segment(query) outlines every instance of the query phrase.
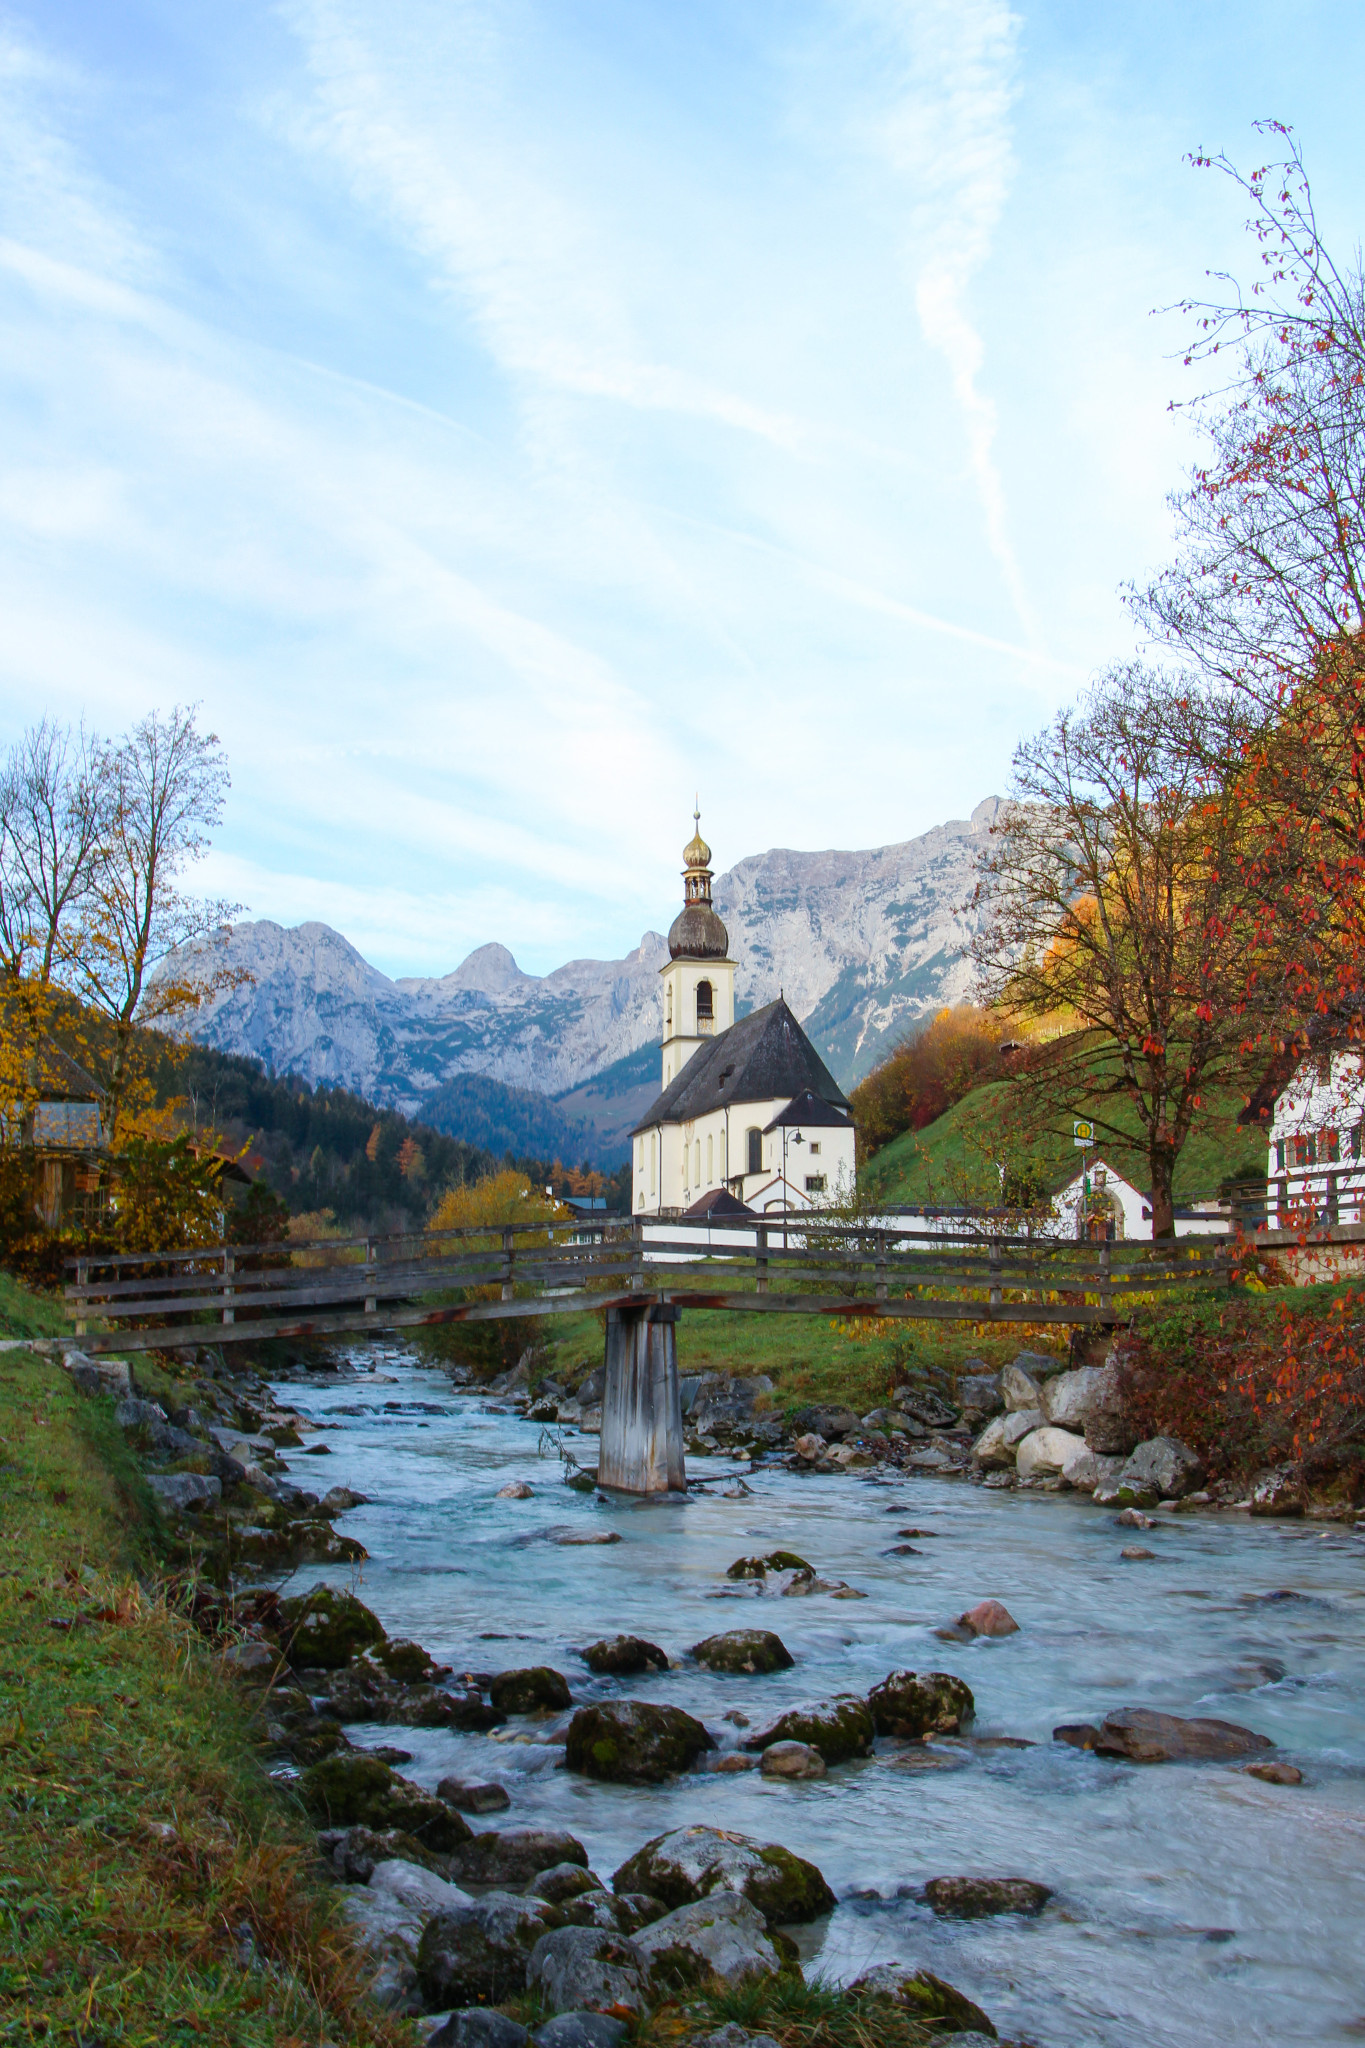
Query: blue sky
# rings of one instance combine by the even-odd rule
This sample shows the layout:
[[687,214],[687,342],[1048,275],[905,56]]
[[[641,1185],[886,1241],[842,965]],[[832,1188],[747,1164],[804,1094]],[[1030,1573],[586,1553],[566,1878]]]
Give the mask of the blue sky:
[[867,846],[914,835],[1003,786],[1014,742],[1133,640],[1117,589],[1161,560],[1187,439],[1167,400],[1189,394],[1178,321],[1150,317],[1216,267],[1250,267],[1236,191],[1181,161],[1198,145],[1257,160],[1256,117],[1289,119],[1302,135],[1329,239],[1350,249],[1365,217],[1358,109],[1365,13],[1345,5],[1006,5],[1000,0],[224,0],[51,0],[0,10],[0,706],[5,739],[43,707],[113,731],[152,704],[197,699],[232,756],[234,793],[203,881],[264,917],[331,921],[387,972],[441,972],[491,938],[536,972],[576,955],[615,956],[672,917],[694,788],[719,866],[770,846]]

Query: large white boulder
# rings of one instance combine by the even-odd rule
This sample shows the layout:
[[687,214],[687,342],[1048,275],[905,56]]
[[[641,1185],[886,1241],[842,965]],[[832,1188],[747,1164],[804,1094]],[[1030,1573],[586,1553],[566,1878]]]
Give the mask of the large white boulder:
[[1088,1366],[1064,1372],[1046,1382],[1042,1391],[1043,1404],[1049,1423],[1083,1434],[1087,1423],[1093,1414],[1117,1412],[1120,1406],[1118,1374],[1116,1368],[1108,1364],[1100,1366]]
[[1086,1448],[1083,1437],[1059,1428],[1047,1426],[1031,1431],[1018,1445],[1017,1468],[1020,1479],[1062,1476],[1068,1459]]
[[1015,1461],[1015,1446],[1006,1440],[1005,1430],[1007,1417],[997,1416],[989,1422],[973,1444],[972,1458],[977,1465],[985,1469],[1009,1468]]
[[1040,1381],[1016,1362],[1002,1368],[999,1383],[1007,1411],[1027,1410],[1043,1407]]

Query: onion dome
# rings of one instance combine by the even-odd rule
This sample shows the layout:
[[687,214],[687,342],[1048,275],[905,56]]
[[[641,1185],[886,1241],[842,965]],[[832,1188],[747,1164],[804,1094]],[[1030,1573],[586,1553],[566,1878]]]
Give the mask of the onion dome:
[[728,931],[711,905],[711,850],[700,834],[698,808],[694,813],[695,834],[684,850],[684,907],[670,929],[668,940],[671,957],[704,960],[725,960],[728,956]]

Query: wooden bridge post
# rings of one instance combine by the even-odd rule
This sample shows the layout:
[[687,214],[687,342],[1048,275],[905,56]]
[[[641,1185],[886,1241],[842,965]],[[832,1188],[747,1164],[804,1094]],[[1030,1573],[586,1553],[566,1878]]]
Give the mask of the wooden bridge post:
[[676,1330],[681,1311],[671,1303],[613,1309],[607,1311],[604,1384],[598,1470],[598,1486],[644,1495],[686,1490]]
[[645,1282],[644,1247],[644,1225],[643,1218],[637,1218],[632,1223],[633,1243],[631,1265],[631,1292],[643,1293]]
[[510,1302],[514,1297],[513,1273],[514,1253],[513,1231],[510,1226],[502,1230],[502,1249],[505,1262],[505,1269],[501,1287],[501,1300]]
[[769,1291],[768,1266],[768,1228],[760,1224],[756,1231],[755,1269],[756,1273],[756,1293],[765,1294]]
[[[231,1300],[235,1292],[230,1280],[235,1270],[235,1260],[231,1251],[225,1249],[224,1254],[223,1267],[225,1279],[223,1292],[225,1303]],[[235,1310],[230,1306],[225,1305],[222,1311],[222,1324],[230,1324],[235,1322]]]
[[[369,1237],[366,1242],[366,1279],[373,1281],[375,1272],[377,1247],[374,1237]],[[374,1314],[377,1310],[377,1294],[366,1294],[364,1307],[366,1314]]]

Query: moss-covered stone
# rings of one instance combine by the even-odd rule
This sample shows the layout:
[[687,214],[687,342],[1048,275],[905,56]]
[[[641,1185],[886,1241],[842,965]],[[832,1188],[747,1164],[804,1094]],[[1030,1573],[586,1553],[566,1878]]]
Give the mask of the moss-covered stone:
[[747,1751],[762,1751],[776,1742],[795,1741],[814,1747],[830,1766],[869,1753],[876,1733],[872,1713],[864,1697],[845,1693],[828,1700],[792,1708],[742,1743]]
[[390,1677],[406,1685],[430,1683],[436,1678],[448,1674],[450,1667],[437,1665],[419,1643],[408,1640],[384,1640],[373,1645],[370,1654],[379,1662]]
[[709,1637],[692,1646],[688,1654],[706,1668],[719,1672],[738,1674],[764,1674],[793,1667],[794,1660],[779,1637],[772,1631],[756,1629],[738,1629]]
[[349,1663],[359,1653],[386,1640],[386,1633],[376,1615],[353,1595],[319,1583],[305,1594],[281,1601],[279,1611],[282,1644],[290,1662],[297,1668],[337,1669]]
[[626,1676],[668,1669],[668,1654],[658,1646],[644,1639],[628,1635],[618,1635],[586,1645],[580,1654],[590,1670],[596,1674]]
[[572,1703],[568,1683],[564,1675],[549,1667],[530,1667],[500,1673],[491,1680],[489,1692],[494,1710],[503,1715],[566,1710]]
[[741,1556],[727,1570],[726,1577],[735,1580],[761,1579],[769,1572],[792,1570],[813,1573],[813,1567],[796,1553],[779,1549],[764,1555]]
[[741,1892],[772,1925],[813,1920],[834,1907],[835,1896],[816,1866],[779,1845],[764,1844],[739,1833],[702,1826],[674,1830],[651,1840],[612,1875],[616,1893],[646,1893],[675,1908],[723,1889]]
[[699,1754],[716,1747],[703,1725],[680,1708],[641,1701],[612,1701],[578,1709],[569,1726],[566,1749],[567,1768],[592,1778],[621,1783],[656,1783],[691,1766]]
[[915,1740],[931,1733],[956,1733],[974,1717],[974,1697],[964,1681],[947,1673],[918,1674],[907,1670],[893,1671],[867,1695],[877,1734]]
[[885,1998],[923,2020],[936,2023],[934,2036],[976,2032],[998,2039],[996,2028],[986,2013],[963,1994],[927,1970],[913,1971],[904,1966],[891,1964],[877,1967],[850,1985],[850,1995],[858,1999]]
[[428,1849],[445,1855],[473,1837],[471,1827],[445,1803],[401,1777],[378,1759],[350,1749],[335,1753],[306,1770],[298,1782],[298,1792],[308,1812],[320,1826],[342,1828],[359,1824],[379,1832],[395,1829],[410,1833]]

